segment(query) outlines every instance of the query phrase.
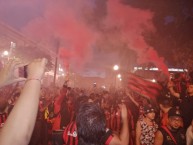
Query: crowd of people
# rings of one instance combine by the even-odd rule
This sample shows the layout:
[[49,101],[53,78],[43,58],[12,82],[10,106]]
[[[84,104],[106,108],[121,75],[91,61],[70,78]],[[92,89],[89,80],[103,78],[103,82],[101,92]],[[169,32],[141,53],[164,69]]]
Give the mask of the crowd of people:
[[[92,88],[87,90],[84,88],[73,88],[69,87],[66,81],[62,87],[51,86],[47,88],[40,84],[43,76],[46,65],[46,59],[38,59],[31,62],[28,66],[28,78],[15,78],[13,75],[13,69],[19,65],[17,61],[13,59],[8,62],[0,72],[0,144],[3,145],[55,145],[193,145],[193,83],[190,78],[185,80],[182,75],[178,76],[173,80],[168,81],[167,86],[163,86],[163,90],[157,98],[156,102],[144,97],[128,88],[107,90],[103,89],[97,89],[96,85]],[[19,83],[24,81],[23,86]]]

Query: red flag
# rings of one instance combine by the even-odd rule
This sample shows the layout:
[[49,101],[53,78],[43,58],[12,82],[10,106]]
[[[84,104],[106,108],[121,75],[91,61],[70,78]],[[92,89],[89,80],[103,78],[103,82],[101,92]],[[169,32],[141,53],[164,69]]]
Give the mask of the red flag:
[[152,82],[145,79],[141,77],[131,73],[129,73],[128,78],[128,88],[133,91],[140,95],[141,95],[149,99],[151,99],[155,100],[158,95],[159,95],[161,90],[162,90],[162,86],[157,83]]

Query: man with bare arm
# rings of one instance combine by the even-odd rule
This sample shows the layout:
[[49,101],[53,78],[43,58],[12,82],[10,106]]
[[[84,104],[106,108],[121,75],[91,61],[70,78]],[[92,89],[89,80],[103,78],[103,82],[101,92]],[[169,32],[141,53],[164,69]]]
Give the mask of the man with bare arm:
[[[37,114],[39,101],[41,84],[41,80],[44,73],[45,67],[47,60],[45,59],[36,59],[28,65],[28,71],[27,69],[28,75],[24,87],[14,107],[0,132],[0,144],[3,145],[27,145],[29,142],[31,137],[35,122]],[[11,83],[21,81],[26,79],[24,78],[14,78],[13,74],[15,66],[17,68],[17,64],[14,59],[9,61],[7,65],[0,71],[0,87],[2,87],[6,85]],[[25,119],[23,119],[23,115],[25,115]]]

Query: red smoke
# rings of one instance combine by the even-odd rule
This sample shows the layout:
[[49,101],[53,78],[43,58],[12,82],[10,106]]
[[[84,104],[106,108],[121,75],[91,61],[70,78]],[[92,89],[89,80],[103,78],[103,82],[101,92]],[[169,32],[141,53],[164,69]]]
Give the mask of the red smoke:
[[[55,1],[49,0],[51,1],[47,1],[45,8],[45,11],[42,17],[40,17],[30,22],[23,30],[24,32],[28,34],[34,39],[37,41],[42,41],[47,43],[50,44],[50,48],[55,47],[54,52],[56,52],[58,48],[55,48],[59,47],[59,55],[64,61],[65,65],[67,63],[75,63],[77,67],[78,66],[82,65],[90,56],[91,58],[92,51],[91,46],[93,43],[95,39],[95,35],[90,28],[89,30],[88,27],[83,21],[81,17],[81,14],[78,13],[78,9],[68,1],[59,0]],[[60,46],[54,46],[56,40],[59,45]]]
[[[167,66],[164,64],[164,60],[158,56],[157,52],[146,43],[142,34],[145,30],[152,31],[156,31],[151,21],[153,17],[153,13],[149,11],[146,11],[135,8],[133,8],[128,5],[121,4],[119,0],[107,0],[107,13],[105,13],[105,7],[97,9],[103,11],[106,16],[101,19],[92,19],[95,20],[102,21],[103,24],[101,26],[101,22],[96,22],[97,26],[100,27],[97,32],[91,29],[92,25],[88,27],[83,18],[82,15],[84,12],[90,15],[89,11],[93,13],[95,12],[89,6],[90,0],[86,0],[82,1],[78,0],[59,0],[55,1],[51,0],[46,0],[45,5],[44,12],[41,17],[37,18],[32,21],[25,27],[24,31],[28,34],[34,39],[38,41],[44,41],[50,44],[50,48],[55,48],[55,53],[58,46],[54,46],[55,41],[59,41],[59,56],[63,59],[65,64],[68,63],[76,64],[76,67],[81,65],[92,57],[92,46],[97,43],[97,39],[100,33],[100,36],[101,39],[105,38],[103,45],[99,47],[103,48],[108,45],[108,41],[112,41],[116,48],[121,43],[126,43],[129,49],[134,50],[137,54],[138,59],[137,60],[139,64],[144,63],[152,62],[159,68],[163,70],[165,74],[168,74],[167,70]],[[116,28],[116,31],[111,33],[107,37],[109,38],[104,37],[106,32],[104,29],[112,30],[108,28]],[[93,17],[97,17],[97,15],[93,15]],[[117,38],[122,41],[115,40]],[[95,4],[98,0],[95,0]]]
[[164,73],[168,75],[168,71],[167,67],[164,63],[164,62],[163,58],[160,58],[157,53],[154,49],[147,45],[142,34],[145,30],[151,31],[155,31],[155,29],[152,24],[151,20],[152,20],[153,15],[150,11],[146,11],[135,8],[133,8],[128,5],[124,5],[120,3],[120,0],[109,0],[108,3],[108,16],[105,22],[107,26],[117,27],[119,28],[121,32],[120,36],[123,42],[127,42],[128,48],[134,50],[137,54],[137,61],[139,64],[151,62],[155,64],[158,68],[162,69]]

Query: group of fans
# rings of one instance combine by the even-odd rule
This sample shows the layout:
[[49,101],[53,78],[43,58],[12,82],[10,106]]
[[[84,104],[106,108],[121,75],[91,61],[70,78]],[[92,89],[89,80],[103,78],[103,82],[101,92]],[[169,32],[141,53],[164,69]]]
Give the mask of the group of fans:
[[[89,90],[82,88],[70,88],[66,83],[61,87],[50,86],[46,88],[42,86],[37,117],[33,133],[29,145],[88,145],[92,142],[99,142],[98,145],[107,144],[111,145],[115,144],[132,145],[189,145],[193,144],[193,130],[192,125],[193,113],[193,84],[190,80],[184,80],[181,76],[176,79],[168,82],[161,93],[156,102],[142,96],[140,94],[126,88],[124,89],[106,91],[106,90],[93,88]],[[2,128],[14,105],[20,95],[21,90],[20,85],[16,84],[1,89],[0,95],[0,127]],[[23,114],[24,120],[25,118],[25,114]]]

